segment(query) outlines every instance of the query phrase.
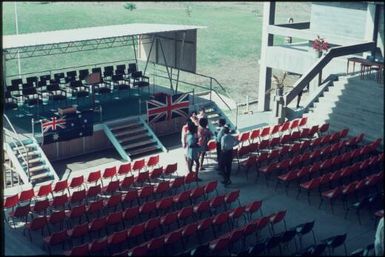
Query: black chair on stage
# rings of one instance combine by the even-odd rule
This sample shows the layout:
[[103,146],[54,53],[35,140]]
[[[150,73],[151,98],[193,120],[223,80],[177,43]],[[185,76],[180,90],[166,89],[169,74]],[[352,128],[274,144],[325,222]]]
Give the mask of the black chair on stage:
[[149,90],[149,77],[142,74],[142,71],[136,71],[131,74],[131,78],[133,79],[133,84],[132,82],[133,87],[137,87],[140,90],[145,87],[148,87],[148,92]]
[[103,77],[112,77],[113,73],[114,69],[113,71],[113,66],[105,66],[104,68]]
[[28,77],[26,78],[27,84],[31,86],[32,87],[36,87],[36,86],[38,82],[38,77],[34,76],[35,77]]
[[125,64],[120,64],[122,65],[118,65],[116,66],[115,75],[122,75],[126,74],[125,71],[126,67]]
[[135,63],[129,63],[128,66],[127,74],[132,74],[132,73],[137,71],[137,64]]
[[92,68],[92,73],[100,73],[98,74],[102,75],[102,72],[100,67],[95,67],[97,68]]
[[87,69],[81,69],[83,70],[79,70],[79,80],[84,80],[89,74],[89,70]]
[[76,80],[77,74],[78,73],[74,70],[73,71],[69,71],[65,74],[67,75],[66,78],[66,79],[68,82]]
[[54,83],[46,86],[46,91],[49,95],[49,98],[47,98],[53,102],[53,111],[56,108],[55,103],[58,103],[58,107],[59,106],[59,102],[65,101],[67,106],[67,92],[63,89],[61,89],[58,83]]
[[79,99],[88,97],[90,94],[90,89],[89,87],[84,85],[81,80],[74,80],[76,81],[71,81],[70,84],[69,88],[71,93],[71,98],[76,99],[76,100],[79,105]]
[[42,99],[42,93],[38,92],[36,88],[32,87],[22,88],[22,93],[24,104],[30,109],[27,111],[27,115],[29,116],[33,116],[34,115],[31,110],[34,109],[36,110],[35,114],[37,114],[39,113],[39,109],[43,102]]
[[18,106],[17,102],[17,98],[13,96],[12,97],[11,91],[7,91],[9,90],[5,91],[4,100],[4,109],[7,110],[17,110]]
[[118,74],[120,75],[113,75],[111,79],[111,84],[114,90],[118,92],[118,95],[114,98],[116,99],[120,99],[120,91],[123,90],[130,90],[130,84],[129,80],[124,79],[122,74]]
[[23,83],[22,79],[15,79],[11,80],[11,86],[16,87],[19,89],[20,87],[18,86],[23,84]]
[[58,73],[54,74],[54,80],[50,82],[54,83],[57,82],[55,83],[60,83],[64,78],[65,80],[65,76],[64,72],[60,72],[62,73]]
[[51,75],[47,74],[49,75],[44,75],[40,76],[40,81],[42,82],[45,81],[43,82],[51,81]]
[[[99,78],[99,82],[94,84],[93,88],[96,96],[101,96],[109,94],[112,92],[112,87],[110,83],[106,83],[101,76],[101,68],[93,68],[92,71],[92,73],[98,73]],[[98,102],[99,100],[100,99],[95,100]]]

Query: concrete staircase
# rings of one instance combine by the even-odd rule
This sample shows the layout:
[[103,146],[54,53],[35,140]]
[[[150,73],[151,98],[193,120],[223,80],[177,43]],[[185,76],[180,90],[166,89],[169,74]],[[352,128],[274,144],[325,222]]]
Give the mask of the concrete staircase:
[[112,123],[108,123],[107,125],[113,136],[120,145],[121,149],[123,149],[128,156],[130,160],[163,151],[162,147],[159,143],[156,137],[150,130],[148,126],[141,120],[142,119],[137,118],[128,120],[116,121]]
[[205,111],[207,115],[209,123],[209,128],[212,132],[217,131],[217,128],[219,120],[220,119],[222,118],[226,120],[226,124],[229,125],[230,129],[233,131],[237,130],[236,129],[234,125],[223,112],[220,108],[217,107],[215,103],[211,103],[204,105]]
[[[358,75],[352,76],[340,76],[338,81],[334,81],[334,85],[329,87],[317,101],[309,108],[308,115],[308,125],[320,124],[329,122],[331,131],[337,131],[349,127],[349,136],[354,136],[360,133],[365,133],[364,141],[372,141],[378,138],[383,138],[384,130],[384,86],[372,79],[361,80]],[[381,146],[383,147],[383,141]]]

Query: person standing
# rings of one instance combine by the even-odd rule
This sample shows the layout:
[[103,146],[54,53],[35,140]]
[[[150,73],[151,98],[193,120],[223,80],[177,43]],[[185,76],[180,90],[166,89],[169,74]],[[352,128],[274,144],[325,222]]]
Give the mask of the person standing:
[[233,156],[233,147],[239,144],[239,140],[230,134],[230,130],[228,126],[224,126],[224,134],[222,138],[221,139],[221,152],[222,150],[221,157],[221,165],[224,178],[223,184],[226,185],[232,184],[230,179],[232,166]]
[[204,170],[203,163],[204,163],[204,159],[207,149],[207,145],[209,140],[211,139],[212,135],[211,131],[207,128],[208,122],[207,118],[203,117],[199,119],[198,136],[198,143],[201,147],[202,152],[200,154],[200,169],[203,170]]
[[384,256],[384,217],[382,217],[379,222],[377,226],[375,237],[374,248],[375,252],[375,256]]
[[194,162],[196,166],[195,168],[197,181],[201,181],[202,180],[198,177],[199,167],[199,158],[201,150],[201,148],[198,143],[197,128],[194,123],[188,123],[188,132],[186,138],[186,142],[187,152],[186,157],[188,165],[188,169],[189,173],[193,172],[193,167]]
[[205,108],[203,107],[201,108],[200,108],[199,112],[197,116],[197,117],[199,120],[203,118],[207,118],[207,114],[205,112]]
[[216,147],[217,155],[218,169],[221,170],[222,170],[220,166],[221,162],[221,139],[224,134],[224,129],[225,123],[226,125],[225,119],[221,118],[218,122],[218,126],[216,134]]

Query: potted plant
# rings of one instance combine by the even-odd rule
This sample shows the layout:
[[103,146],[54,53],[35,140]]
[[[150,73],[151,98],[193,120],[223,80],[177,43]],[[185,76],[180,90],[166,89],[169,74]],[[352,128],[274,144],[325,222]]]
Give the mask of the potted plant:
[[272,88],[268,91],[265,93],[267,94],[274,90],[276,91],[276,96],[282,96],[284,91],[285,86],[287,87],[289,87],[285,85],[285,80],[287,76],[287,72],[285,72],[281,78],[277,78],[279,77],[275,75],[272,75],[272,82],[277,86],[274,88]]
[[321,38],[318,34],[317,37],[312,43],[312,47],[315,51],[317,57],[319,57],[321,56],[323,51],[327,51],[329,47],[328,43],[326,42],[324,38]]

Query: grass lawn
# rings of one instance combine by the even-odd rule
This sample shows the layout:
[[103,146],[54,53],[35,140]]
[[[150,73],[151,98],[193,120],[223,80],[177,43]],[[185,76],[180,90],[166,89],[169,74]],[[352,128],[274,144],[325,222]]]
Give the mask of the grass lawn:
[[[131,23],[157,23],[195,25],[207,26],[207,28],[198,30],[197,59],[197,72],[215,77],[231,94],[235,100],[243,101],[246,94],[255,99],[257,95],[258,71],[258,61],[260,54],[260,46],[262,23],[263,4],[259,2],[207,2],[134,2],[137,8],[132,11],[123,8],[125,2],[50,2],[46,5],[39,2],[17,2],[19,33],[25,33],[86,27]],[[75,66],[114,61],[133,58],[132,50],[128,47],[107,49],[62,55],[22,59],[21,64],[22,73],[26,73]],[[295,21],[304,21],[308,19],[308,13],[309,3],[282,3],[277,3],[277,23],[286,22],[288,17],[294,17]],[[3,35],[16,34],[14,2],[3,2]],[[17,61],[8,61],[7,66],[7,76],[17,74]],[[192,10],[188,16],[187,8]]]

